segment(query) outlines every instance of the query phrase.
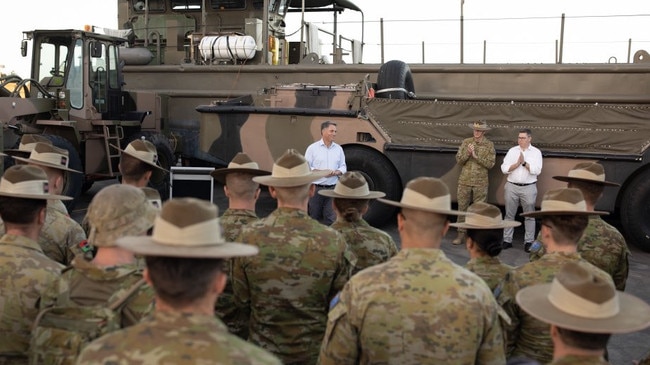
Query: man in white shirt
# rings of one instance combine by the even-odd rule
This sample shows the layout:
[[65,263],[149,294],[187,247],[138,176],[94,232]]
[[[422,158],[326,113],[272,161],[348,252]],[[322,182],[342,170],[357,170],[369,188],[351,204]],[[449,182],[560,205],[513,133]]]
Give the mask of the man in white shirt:
[[[504,190],[505,209],[506,209],[504,220],[514,220],[518,207],[521,206],[524,214],[535,210],[535,205],[537,194],[537,188],[536,184],[538,175],[541,173],[543,164],[541,151],[537,148],[531,145],[532,138],[530,129],[521,129],[518,134],[518,145],[511,148],[507,153],[501,166],[502,172],[507,175],[507,181]],[[525,230],[524,245],[524,250],[528,253],[535,238],[535,220],[531,217],[526,217],[524,223]],[[512,247],[512,243],[514,228],[505,228],[503,247],[505,249]]]
[[347,172],[344,152],[341,146],[334,142],[337,131],[337,127],[335,123],[331,121],[326,121],[321,124],[321,132],[322,138],[318,141],[311,144],[306,150],[305,157],[312,171],[320,171],[325,170],[330,171],[328,175],[315,181],[316,189],[316,193],[309,199],[308,212],[309,216],[328,226],[332,224],[336,219],[336,215],[333,209],[331,198],[318,194],[318,190],[329,189],[333,189],[337,182],[339,176]]

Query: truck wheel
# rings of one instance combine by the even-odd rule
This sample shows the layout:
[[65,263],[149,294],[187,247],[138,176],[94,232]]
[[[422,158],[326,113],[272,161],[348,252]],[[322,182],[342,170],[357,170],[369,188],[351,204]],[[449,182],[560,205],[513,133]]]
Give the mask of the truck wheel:
[[415,98],[414,84],[411,72],[408,64],[398,60],[392,60],[383,64],[380,68],[378,73],[377,84],[376,97],[380,98],[397,99]]
[[647,219],[650,217],[650,206],[648,203],[650,200],[650,169],[646,169],[632,179],[626,188],[622,196],[620,213],[622,226],[626,239],[637,247],[646,252],[650,252],[650,220]]
[[45,135],[43,136],[51,140],[54,146],[67,150],[69,155],[68,167],[75,170],[83,172],[81,174],[70,172],[66,173],[66,177],[62,194],[73,198],[73,200],[63,201],[69,212],[73,209],[79,198],[81,196],[84,179],[84,169],[78,152],[71,142],[63,137],[56,135]]
[[[168,139],[163,134],[156,132],[144,131],[135,133],[128,138],[122,146],[124,148],[132,141],[144,137],[156,147],[158,156],[159,165],[166,170],[169,171],[171,166],[174,164],[174,152]],[[149,183],[149,186],[159,191],[162,200],[164,201],[169,198],[170,190],[170,178],[169,173],[165,173],[158,169],[155,168]]]
[[[397,171],[388,158],[376,151],[367,147],[359,146],[345,146],[344,150],[346,161],[348,171],[357,171],[361,173],[367,181],[370,189],[386,193],[386,199],[397,200],[401,197],[402,187],[401,179]],[[372,200],[369,209],[364,218],[370,224],[376,227],[380,227],[393,222],[397,211],[396,207],[391,206]]]

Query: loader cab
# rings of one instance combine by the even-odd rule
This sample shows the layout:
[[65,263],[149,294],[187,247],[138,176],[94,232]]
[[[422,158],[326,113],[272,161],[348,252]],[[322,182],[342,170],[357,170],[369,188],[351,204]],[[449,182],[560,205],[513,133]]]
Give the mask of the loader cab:
[[[118,54],[118,47],[122,39],[80,30],[40,30],[25,33],[25,39],[32,39],[32,79],[38,81],[45,91],[55,98],[64,99],[59,102],[59,109],[68,109],[71,119],[119,119],[121,111],[121,83]],[[42,94],[44,90],[38,90]]]

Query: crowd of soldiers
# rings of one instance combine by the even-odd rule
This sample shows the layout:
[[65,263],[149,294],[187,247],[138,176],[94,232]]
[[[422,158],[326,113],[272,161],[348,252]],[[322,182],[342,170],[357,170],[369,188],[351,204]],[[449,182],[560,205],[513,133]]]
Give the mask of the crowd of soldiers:
[[[340,174],[314,169],[300,152],[290,149],[276,160],[271,171],[264,171],[244,153],[237,154],[227,167],[213,170],[212,176],[223,185],[229,208],[220,215],[213,203],[195,198],[173,198],[161,204],[160,196],[145,187],[152,174],[165,172],[156,162],[155,146],[144,140],[136,140],[121,151],[122,183],[103,187],[93,198],[81,226],[67,216],[60,188],[66,173],[79,173],[67,167],[67,152],[44,141],[23,141],[19,149],[28,156],[15,156],[17,164],[7,169],[0,181],[0,214],[5,228],[0,247],[0,364],[25,364],[33,358],[31,328],[39,312],[65,301],[83,307],[103,304],[126,290],[133,291],[121,310],[120,329],[93,340],[77,355],[76,364],[216,363],[221,364],[543,364],[607,364],[606,346],[611,334],[638,331],[650,326],[650,305],[622,291],[627,277],[627,249],[624,243],[614,252],[615,229],[598,217],[605,213],[594,210],[598,194],[607,183],[602,166],[596,163],[580,164],[560,178],[570,186],[545,192],[539,211],[524,211],[523,216],[541,221],[537,247],[531,245],[531,262],[514,268],[504,264],[497,257],[503,248],[504,232],[521,224],[502,217],[500,208],[480,200],[454,211],[448,185],[434,177],[418,177],[408,182],[399,201],[385,199],[385,193],[371,190],[362,174],[353,170]],[[374,199],[398,208],[399,247],[388,234],[369,225],[363,217]],[[448,259],[440,247],[451,226],[457,228],[471,258],[464,268]],[[309,200],[315,193],[331,199],[336,220],[328,227],[309,216]],[[277,208],[266,217],[258,217],[255,209],[262,184],[277,202]],[[318,189],[313,183],[326,176],[339,176],[333,189]],[[469,143],[461,153],[463,162],[483,156]],[[64,219],[48,224],[58,210]],[[481,123],[469,127],[486,129]],[[593,185],[592,194],[583,191]]]

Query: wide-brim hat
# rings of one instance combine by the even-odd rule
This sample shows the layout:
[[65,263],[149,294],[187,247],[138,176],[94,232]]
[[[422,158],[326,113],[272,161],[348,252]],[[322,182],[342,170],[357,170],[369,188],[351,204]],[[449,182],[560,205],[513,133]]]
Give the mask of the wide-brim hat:
[[607,215],[610,213],[603,211],[587,211],[586,203],[582,193],[579,189],[571,188],[561,188],[559,189],[549,190],[544,195],[539,211],[530,212],[520,214],[524,217],[537,217],[555,215]]
[[491,130],[491,128],[487,126],[486,122],[484,121],[476,121],[478,122],[471,123],[468,125],[472,130],[487,131]]
[[34,165],[13,165],[6,170],[0,179],[0,196],[19,198],[49,200],[47,199],[66,200],[72,200],[73,198],[68,196],[53,194],[49,194],[49,184],[47,175],[43,169]]
[[114,148],[145,163],[154,167],[159,170],[169,173],[169,170],[166,169],[159,165],[158,155],[157,150],[154,144],[144,139],[136,139],[128,144],[126,148],[122,149],[112,144],[110,145]]
[[129,236],[117,239],[116,244],[137,254],[148,256],[158,256],[188,258],[227,258],[256,255],[259,251],[256,246],[233,242],[226,242],[223,236],[216,205],[206,201],[194,198],[172,198],[164,203],[159,215],[155,218],[152,236]]
[[231,173],[240,173],[258,176],[270,175],[272,173],[265,170],[261,170],[256,162],[252,161],[248,155],[242,152],[240,152],[233,158],[226,168],[215,169],[211,174],[214,179],[223,184],[226,184],[226,176]]
[[366,180],[361,173],[354,171],[349,171],[340,176],[334,189],[319,190],[318,194],[328,197],[344,199],[375,199],[384,197],[386,194],[379,191],[370,191]]
[[253,181],[264,185],[276,187],[294,187],[309,184],[319,179],[328,175],[330,171],[312,171],[304,156],[294,149],[288,149],[274,164],[272,170],[271,175],[253,177]]
[[93,198],[88,207],[86,219],[90,227],[88,238],[90,244],[97,247],[114,247],[116,239],[126,236],[143,234],[152,227],[158,210],[150,203],[142,189],[124,184],[114,184],[100,190]]
[[551,283],[529,286],[520,290],[516,295],[516,301],[523,310],[539,320],[566,329],[583,332],[608,334],[634,332],[650,326],[650,306],[642,300],[631,295],[616,290],[613,284],[593,274],[577,263],[568,263],[562,267]]
[[15,156],[21,157],[28,158],[37,143],[40,142],[48,144],[53,144],[51,140],[41,135],[37,134],[24,134],[21,138],[19,144],[18,149],[7,149],[3,151],[5,153],[0,153],[0,155],[4,155]]
[[584,162],[578,164],[568,172],[568,176],[553,176],[554,179],[565,182],[578,181],[607,186],[620,186],[620,184],[614,182],[606,181],[604,168],[601,164],[594,162]]
[[513,228],[521,225],[521,223],[516,221],[509,221],[503,220],[501,212],[497,206],[483,202],[476,202],[468,207],[467,212],[468,214],[465,219],[465,222],[461,223],[450,223],[450,226],[468,229],[492,229]]
[[418,177],[408,182],[404,190],[401,200],[398,202],[381,198],[377,200],[386,204],[403,208],[416,210],[446,215],[467,215],[467,213],[451,209],[451,196],[447,186],[441,179],[430,177]]
[[36,142],[28,158],[13,156],[13,159],[27,163],[74,173],[83,173],[80,171],[69,168],[69,152],[65,149],[57,147],[51,144],[40,142]]

